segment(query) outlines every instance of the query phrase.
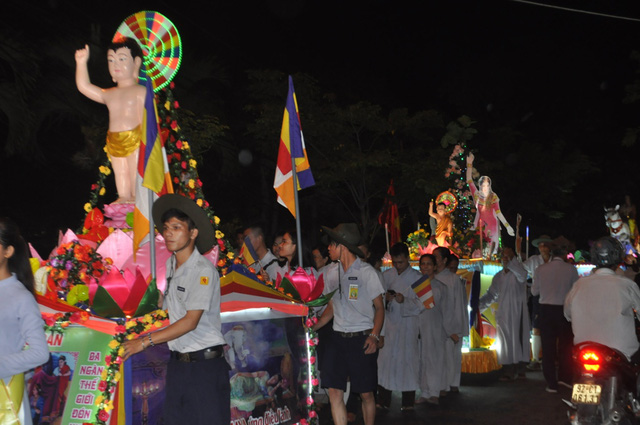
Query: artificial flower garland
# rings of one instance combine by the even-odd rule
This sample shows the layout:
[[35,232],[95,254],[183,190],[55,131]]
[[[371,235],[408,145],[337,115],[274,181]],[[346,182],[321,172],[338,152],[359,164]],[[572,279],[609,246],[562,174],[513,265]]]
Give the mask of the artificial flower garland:
[[82,311],[77,312],[55,313],[54,314],[42,313],[42,316],[45,323],[44,329],[46,334],[47,332],[62,334],[69,325],[73,323],[81,325],[89,319],[89,313]]
[[167,312],[163,310],[157,310],[143,316],[131,319],[122,324],[118,325],[115,329],[116,333],[113,339],[109,344],[111,351],[105,358],[106,367],[102,373],[101,380],[98,384],[98,388],[102,395],[97,397],[95,402],[99,409],[96,415],[97,425],[106,425],[106,422],[109,418],[109,413],[113,408],[112,396],[115,391],[117,383],[121,378],[120,366],[123,361],[122,356],[124,352],[122,345],[124,341],[133,339],[141,334],[150,332],[153,329],[162,327],[164,322],[168,317]]
[[311,327],[317,323],[318,318],[311,312],[304,322],[307,338],[308,355],[309,367],[303,383],[303,388],[306,387],[308,395],[306,401],[309,420],[301,419],[300,422],[301,425],[316,425],[318,422],[318,418],[317,411],[318,407],[313,396],[314,392],[318,389],[319,382],[318,378],[317,361],[317,355],[316,353],[319,340],[317,333]]

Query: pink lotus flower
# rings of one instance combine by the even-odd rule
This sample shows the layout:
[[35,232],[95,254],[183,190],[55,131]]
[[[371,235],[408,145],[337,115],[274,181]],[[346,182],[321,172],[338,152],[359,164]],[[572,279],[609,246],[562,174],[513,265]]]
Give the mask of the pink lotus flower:
[[306,303],[316,300],[322,294],[324,287],[324,283],[322,275],[317,281],[313,272],[307,273],[303,268],[299,267],[292,273],[291,271],[287,272],[284,276],[278,275],[276,282],[276,288],[283,287],[286,293],[290,293],[293,298],[301,302]]

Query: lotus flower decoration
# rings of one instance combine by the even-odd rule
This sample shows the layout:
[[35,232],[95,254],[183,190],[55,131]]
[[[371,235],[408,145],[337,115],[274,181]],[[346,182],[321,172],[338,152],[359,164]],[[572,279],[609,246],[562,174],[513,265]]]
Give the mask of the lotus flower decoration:
[[288,296],[297,302],[302,303],[308,306],[313,307],[322,306],[328,303],[335,291],[328,294],[322,295],[324,288],[324,282],[322,274],[317,280],[312,271],[308,272],[301,267],[292,272],[290,271],[285,273],[284,276],[278,274],[275,286],[277,290]]

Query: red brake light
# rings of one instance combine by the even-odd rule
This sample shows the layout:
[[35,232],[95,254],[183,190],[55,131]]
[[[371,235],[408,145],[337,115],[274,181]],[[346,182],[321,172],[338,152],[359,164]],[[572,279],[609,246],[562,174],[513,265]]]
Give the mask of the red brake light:
[[588,372],[597,372],[599,369],[601,360],[600,355],[598,352],[591,350],[582,350],[580,356],[581,361],[584,369]]

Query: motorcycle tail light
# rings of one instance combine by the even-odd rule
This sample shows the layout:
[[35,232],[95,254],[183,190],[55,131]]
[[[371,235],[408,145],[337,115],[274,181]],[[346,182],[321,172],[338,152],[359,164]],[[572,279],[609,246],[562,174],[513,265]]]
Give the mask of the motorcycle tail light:
[[580,359],[584,370],[591,373],[596,372],[600,369],[602,356],[597,351],[589,349],[581,351],[580,355]]

